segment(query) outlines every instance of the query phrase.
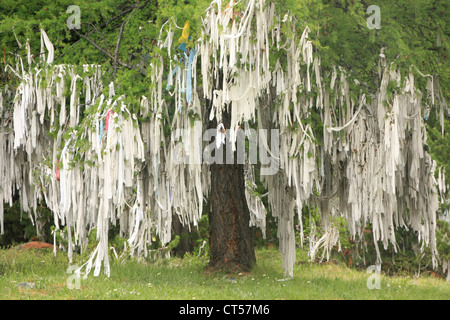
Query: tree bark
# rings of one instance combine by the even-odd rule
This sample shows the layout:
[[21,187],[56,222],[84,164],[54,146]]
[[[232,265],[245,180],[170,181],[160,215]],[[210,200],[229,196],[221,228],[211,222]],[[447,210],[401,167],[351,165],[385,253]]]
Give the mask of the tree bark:
[[189,226],[187,225],[183,225],[176,214],[172,214],[172,229],[174,234],[179,236],[180,238],[179,244],[177,246],[174,250],[175,255],[182,258],[187,253],[192,253],[193,249],[192,244],[190,240],[188,235],[189,233]]
[[[210,165],[211,181],[210,203],[211,207],[209,218],[209,225],[210,229],[209,233],[210,259],[209,266],[212,271],[224,270],[229,271],[250,271],[252,267],[256,262],[253,238],[253,233],[249,225],[250,215],[245,196],[244,164],[237,164],[236,156],[233,163],[227,164],[225,160],[226,148],[223,144],[224,164],[219,164],[215,163]],[[223,123],[226,129],[230,128],[231,115],[225,112],[223,115]],[[217,127],[216,123],[213,124]]]
[[252,234],[249,224],[249,212],[245,198],[243,165],[231,164],[213,164],[211,167],[211,193],[210,197],[211,205],[211,211],[209,219],[210,227],[210,267],[214,270],[228,269],[232,271],[249,271],[256,261]]

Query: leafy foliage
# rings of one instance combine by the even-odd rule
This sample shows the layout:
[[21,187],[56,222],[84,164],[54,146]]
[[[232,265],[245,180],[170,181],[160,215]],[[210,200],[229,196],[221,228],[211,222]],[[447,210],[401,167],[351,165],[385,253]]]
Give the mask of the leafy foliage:
[[[449,9],[449,4],[445,1],[428,1],[424,0],[412,1],[379,1],[381,29],[369,29],[366,25],[366,20],[372,15],[366,11],[370,4],[364,1],[342,0],[285,0],[277,1],[279,10],[288,10],[294,13],[301,25],[308,25],[316,37],[312,38],[316,49],[321,53],[323,66],[340,65],[352,71],[352,75],[368,85],[372,90],[375,83],[373,81],[381,48],[385,47],[386,60],[395,62],[403,74],[409,72],[410,65],[414,65],[425,74],[439,75],[442,87],[448,90],[449,84],[449,64],[448,53],[450,49],[449,32],[444,16]],[[449,92],[445,92],[446,99],[450,99]]]

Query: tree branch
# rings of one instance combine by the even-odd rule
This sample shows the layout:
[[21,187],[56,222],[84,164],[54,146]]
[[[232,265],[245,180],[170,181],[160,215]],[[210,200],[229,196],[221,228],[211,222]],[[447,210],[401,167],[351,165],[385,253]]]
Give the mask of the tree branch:
[[[105,37],[102,32],[98,29],[97,28],[95,25],[89,22],[87,23],[92,26],[94,28],[94,32],[95,30],[101,37],[107,46],[108,47],[109,45]],[[86,36],[90,35],[92,32],[92,30],[90,30],[87,34],[86,32]]]
[[136,70],[137,70],[143,75],[146,76],[146,72],[138,70],[136,67],[119,60],[105,49],[100,46],[91,39],[86,35],[80,33],[75,29],[73,29],[79,36],[85,39],[91,43],[95,47],[106,55],[111,59],[114,60],[114,63],[125,67],[129,69]]
[[121,26],[120,28],[119,35],[117,42],[115,51],[114,56],[114,66],[113,79],[117,78],[116,77],[117,67],[117,60],[120,44],[122,37],[124,29],[125,23],[127,21],[124,21]]
[[[143,4],[139,6],[135,5],[129,7],[115,16],[108,20],[102,25],[101,24],[100,28],[104,28],[107,26],[113,21],[134,10],[135,9],[140,9],[146,6],[150,1],[151,0],[146,0]],[[86,33],[86,36],[88,36],[92,33],[97,30],[98,32],[98,29],[94,27],[96,29],[90,30]],[[78,40],[72,44],[71,47],[80,42],[80,40]],[[64,52],[55,60],[59,59],[64,56]],[[72,30],[76,31],[76,28]],[[78,31],[77,34],[79,34]]]

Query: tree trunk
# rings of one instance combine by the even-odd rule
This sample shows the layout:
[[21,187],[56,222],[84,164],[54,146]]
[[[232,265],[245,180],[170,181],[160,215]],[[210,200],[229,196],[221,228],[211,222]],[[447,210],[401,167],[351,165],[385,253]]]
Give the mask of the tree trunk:
[[175,255],[182,258],[187,253],[192,253],[193,249],[193,248],[192,244],[189,238],[189,227],[187,224],[183,226],[178,217],[176,214],[172,214],[172,229],[174,234],[179,236],[180,238],[179,244],[177,246],[174,250]]
[[249,224],[249,210],[245,199],[244,172],[243,165],[233,164],[213,164],[211,167],[211,191],[210,195],[211,209],[209,220],[210,228],[210,267],[214,270],[249,271],[256,261],[252,233]]
[[[210,206],[209,224],[210,258],[209,266],[214,271],[220,270],[235,271],[249,271],[256,262],[253,239],[253,233],[249,225],[250,215],[245,196],[244,164],[236,164],[237,160],[234,156],[234,163],[228,164],[225,160],[225,156],[227,148],[223,145],[224,164],[219,164],[215,163],[210,165],[211,179]],[[229,113],[224,112],[223,117],[223,123],[226,129],[230,128],[231,117]]]

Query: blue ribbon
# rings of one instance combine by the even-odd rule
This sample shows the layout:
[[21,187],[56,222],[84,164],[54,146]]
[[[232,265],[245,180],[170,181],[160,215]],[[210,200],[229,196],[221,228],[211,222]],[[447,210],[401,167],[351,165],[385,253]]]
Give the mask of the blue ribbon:
[[186,43],[181,43],[178,48],[180,50],[184,52],[188,51],[187,50]]
[[194,59],[195,56],[197,52],[195,49],[192,49],[189,54],[188,64],[187,75],[187,86],[186,99],[187,103],[190,103],[192,99],[192,66]]
[[103,135],[103,122],[104,121],[100,120],[100,130],[99,141],[100,143]]

